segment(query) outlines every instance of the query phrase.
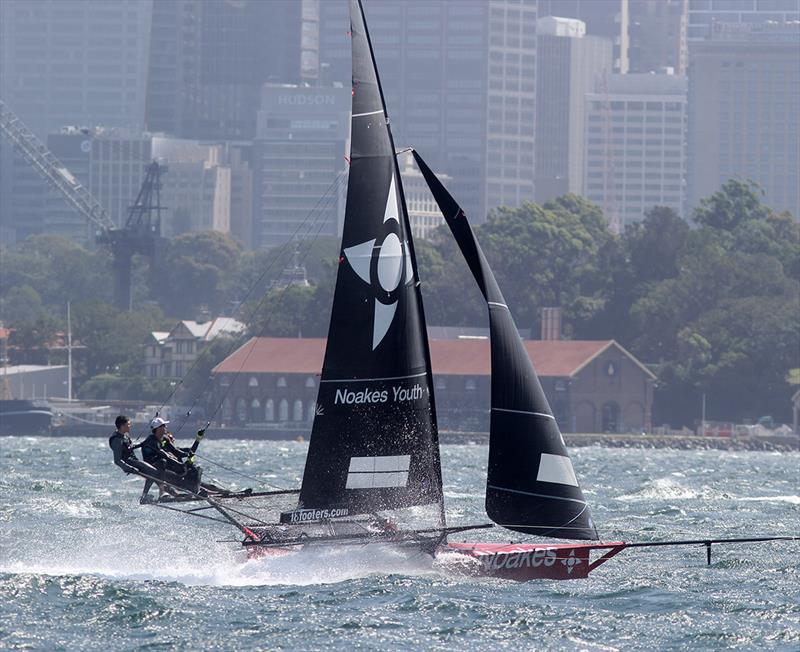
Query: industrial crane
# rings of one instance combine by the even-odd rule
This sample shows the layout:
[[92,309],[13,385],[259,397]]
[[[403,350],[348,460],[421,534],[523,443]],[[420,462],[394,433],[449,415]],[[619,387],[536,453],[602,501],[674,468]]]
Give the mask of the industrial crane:
[[96,228],[95,240],[110,246],[113,258],[115,304],[120,310],[130,311],[132,306],[131,287],[132,258],[136,253],[150,257],[150,267],[152,275],[165,241],[160,235],[161,212],[163,208],[160,203],[161,175],[166,169],[154,160],[147,165],[145,178],[135,201],[131,206],[124,226],[118,228],[101,204],[0,99],[0,130],[35,171],[55,188],[65,200]]

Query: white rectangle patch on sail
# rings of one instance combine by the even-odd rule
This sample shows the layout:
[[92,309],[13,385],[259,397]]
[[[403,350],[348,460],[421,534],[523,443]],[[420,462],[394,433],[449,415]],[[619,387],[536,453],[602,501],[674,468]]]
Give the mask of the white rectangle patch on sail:
[[346,489],[356,489],[402,487],[407,485],[410,462],[410,455],[397,456],[351,457],[346,484]]
[[537,481],[556,483],[578,487],[578,483],[569,457],[545,453],[541,453]]

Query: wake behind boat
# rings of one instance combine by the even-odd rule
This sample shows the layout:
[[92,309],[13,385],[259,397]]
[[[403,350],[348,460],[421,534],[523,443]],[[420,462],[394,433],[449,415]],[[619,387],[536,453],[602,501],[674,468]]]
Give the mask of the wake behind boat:
[[596,542],[598,533],[553,413],[495,278],[462,209],[415,151],[415,158],[486,301],[489,312],[491,348],[491,417],[485,508],[491,523],[447,525],[444,500],[433,382],[417,264],[393,139],[360,0],[350,0],[353,73],[350,170],[339,265],[314,421],[301,487],[297,490],[262,492],[211,492],[175,487],[177,496],[159,500],[157,506],[233,525],[243,534],[243,546],[251,556],[292,553],[311,546],[387,544],[427,554],[455,572],[520,580],[539,578],[568,579],[581,578],[627,547],[670,545],[704,545],[709,552],[714,543],[788,539],[792,537],[725,540],[717,539],[631,543],[449,543],[452,534],[497,526],[529,536]]

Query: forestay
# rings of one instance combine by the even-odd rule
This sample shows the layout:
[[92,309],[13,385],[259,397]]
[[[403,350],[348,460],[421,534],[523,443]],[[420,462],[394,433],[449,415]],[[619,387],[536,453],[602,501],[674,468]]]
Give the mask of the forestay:
[[492,370],[490,436],[486,502],[487,515],[496,523],[509,529],[549,537],[595,540],[598,536],[557,424],[535,371],[498,285],[463,211],[415,151],[415,158],[487,302],[489,308]]
[[299,522],[425,504],[442,503],[441,475],[430,362],[415,259],[400,178],[380,85],[360,4],[351,0],[351,26],[353,61],[353,89],[350,169],[341,253],[316,412],[297,511],[283,515],[283,522]]

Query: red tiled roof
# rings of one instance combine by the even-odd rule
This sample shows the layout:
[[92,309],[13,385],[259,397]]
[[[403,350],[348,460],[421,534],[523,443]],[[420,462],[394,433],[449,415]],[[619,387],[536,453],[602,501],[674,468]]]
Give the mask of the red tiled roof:
[[[319,374],[322,367],[326,340],[321,338],[263,338],[252,339],[215,367],[214,373],[284,373]],[[540,376],[562,377],[571,375],[612,344],[614,340],[590,341],[558,340],[543,341],[526,339],[525,346]],[[458,340],[430,340],[433,373],[445,375],[488,375],[490,368],[490,349],[488,339],[462,339]]]

